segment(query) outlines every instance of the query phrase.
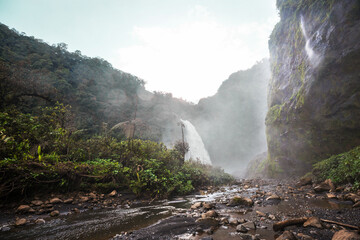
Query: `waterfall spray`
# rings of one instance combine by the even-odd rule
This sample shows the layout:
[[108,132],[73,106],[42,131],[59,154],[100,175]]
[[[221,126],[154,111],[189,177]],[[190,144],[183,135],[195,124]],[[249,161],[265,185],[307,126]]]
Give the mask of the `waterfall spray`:
[[181,120],[184,126],[184,137],[185,141],[189,144],[189,150],[185,155],[185,161],[188,161],[189,159],[198,160],[202,163],[211,165],[212,164],[210,158],[210,157],[205,147],[201,137],[196,130],[196,129],[189,121],[185,120]]
[[316,67],[320,62],[320,58],[314,51],[310,44],[310,39],[307,34],[305,27],[305,25],[304,20],[302,15],[301,14],[300,25],[301,29],[304,37],[306,41],[305,48],[306,53],[307,53],[309,59],[313,66]]

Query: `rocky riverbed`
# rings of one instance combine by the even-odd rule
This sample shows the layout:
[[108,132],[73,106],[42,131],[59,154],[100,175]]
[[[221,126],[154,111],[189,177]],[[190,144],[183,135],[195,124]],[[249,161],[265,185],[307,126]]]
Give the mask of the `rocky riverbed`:
[[[155,239],[310,239],[360,239],[357,230],[360,220],[360,192],[352,192],[349,186],[336,187],[330,180],[320,184],[312,184],[311,179],[304,179],[300,182],[290,181],[282,182],[271,180],[241,180],[232,186],[205,189],[194,195],[169,200],[155,201],[139,201],[131,194],[112,192],[108,194],[86,193],[78,193],[74,195],[55,195],[45,198],[38,198],[20,203],[3,206],[0,219],[1,228],[0,239]],[[347,238],[340,238],[339,236],[350,236]]]

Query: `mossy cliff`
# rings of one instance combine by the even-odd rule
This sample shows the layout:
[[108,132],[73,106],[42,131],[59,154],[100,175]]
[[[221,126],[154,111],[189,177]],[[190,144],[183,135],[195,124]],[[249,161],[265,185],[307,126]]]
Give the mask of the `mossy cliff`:
[[270,82],[268,100],[269,109],[266,119],[266,127],[268,147],[267,165],[271,175],[298,175],[310,170],[312,164],[335,154],[347,151],[360,144],[360,1],[354,0],[343,0],[339,1],[329,0],[300,1],[296,0],[277,0],[277,6],[280,12],[281,20],[275,27],[270,37],[269,44],[272,78]]

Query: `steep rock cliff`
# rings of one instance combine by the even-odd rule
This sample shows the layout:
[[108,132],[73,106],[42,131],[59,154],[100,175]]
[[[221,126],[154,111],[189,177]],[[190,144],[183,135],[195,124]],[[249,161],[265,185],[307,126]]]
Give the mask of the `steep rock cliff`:
[[309,170],[313,163],[334,154],[346,151],[360,144],[360,15],[360,1],[356,0],[321,0],[311,1],[277,0],[277,6],[280,12],[281,20],[275,27],[269,40],[270,58],[272,77],[270,84],[268,99],[269,110],[266,119],[266,125],[268,148],[268,160],[267,164],[270,174],[301,174]]

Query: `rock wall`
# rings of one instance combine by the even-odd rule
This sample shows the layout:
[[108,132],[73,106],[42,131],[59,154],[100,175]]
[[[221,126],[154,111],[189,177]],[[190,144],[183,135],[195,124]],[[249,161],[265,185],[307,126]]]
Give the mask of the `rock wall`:
[[298,175],[307,172],[313,163],[334,154],[344,152],[360,144],[360,0],[320,0],[310,1],[278,0],[277,4],[281,19],[274,29],[269,40],[270,60],[272,75],[269,88],[268,101],[269,109],[266,119],[266,127],[268,147],[268,157],[267,164],[270,175]]

